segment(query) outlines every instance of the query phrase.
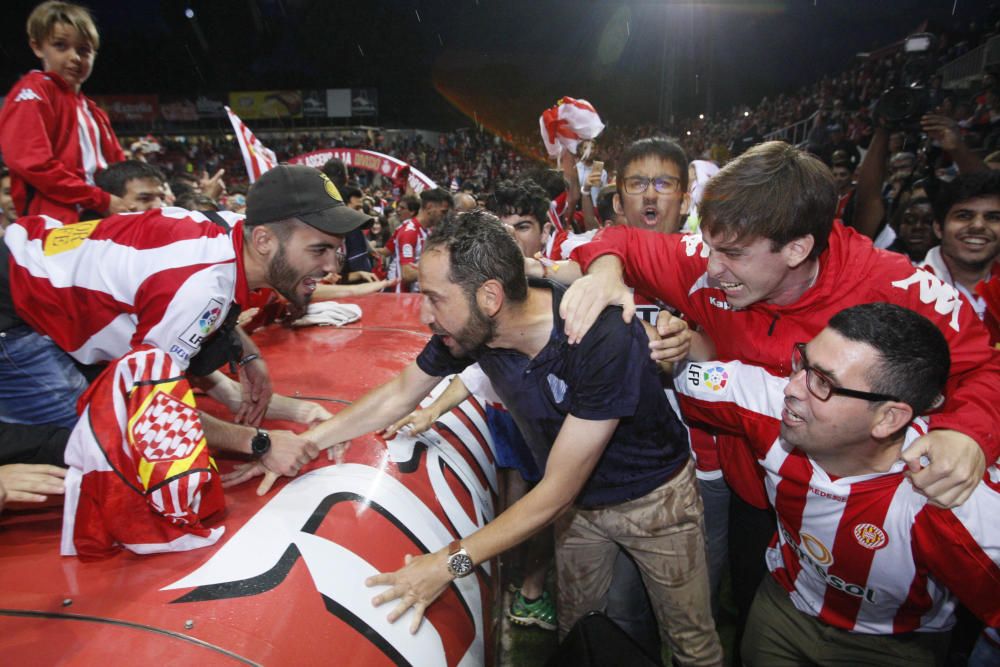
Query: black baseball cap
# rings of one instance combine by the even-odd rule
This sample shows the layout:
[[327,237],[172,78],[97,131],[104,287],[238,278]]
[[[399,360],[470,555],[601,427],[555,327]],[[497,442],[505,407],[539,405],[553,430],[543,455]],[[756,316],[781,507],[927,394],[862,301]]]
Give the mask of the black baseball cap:
[[253,226],[293,218],[297,219],[325,233],[341,235],[354,230],[371,220],[371,216],[346,206],[338,189],[326,175],[319,170],[302,165],[291,165],[283,164],[268,170],[251,186],[246,199],[246,225]]

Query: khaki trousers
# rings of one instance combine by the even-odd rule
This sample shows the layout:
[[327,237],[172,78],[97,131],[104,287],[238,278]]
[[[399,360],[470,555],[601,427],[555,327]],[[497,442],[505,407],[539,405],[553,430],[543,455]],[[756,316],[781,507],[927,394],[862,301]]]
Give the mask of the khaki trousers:
[[907,667],[944,666],[950,632],[924,633],[916,632],[894,635],[879,635],[856,633],[833,627],[795,608],[788,594],[769,574],[761,584],[752,605],[741,646],[741,653],[744,664],[749,667],[797,667],[805,665],[836,666],[849,667],[903,665]]
[[615,558],[620,548],[628,552],[637,564],[648,592],[663,641],[671,648],[675,661],[682,665],[722,665],[722,651],[711,612],[703,526],[702,503],[697,489],[693,462],[689,463],[665,484],[640,498],[613,506],[590,510],[573,508],[557,520],[555,532],[558,593],[559,632],[563,638],[575,622],[589,611],[601,609],[602,601],[610,585]]

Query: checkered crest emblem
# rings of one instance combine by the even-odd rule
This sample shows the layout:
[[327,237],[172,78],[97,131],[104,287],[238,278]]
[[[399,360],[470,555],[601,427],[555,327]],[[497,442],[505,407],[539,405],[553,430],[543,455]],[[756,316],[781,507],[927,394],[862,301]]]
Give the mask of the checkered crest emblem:
[[134,445],[142,454],[143,458],[150,462],[170,461],[184,459],[191,455],[204,436],[197,411],[172,395],[158,390],[144,411],[134,423],[131,434]]

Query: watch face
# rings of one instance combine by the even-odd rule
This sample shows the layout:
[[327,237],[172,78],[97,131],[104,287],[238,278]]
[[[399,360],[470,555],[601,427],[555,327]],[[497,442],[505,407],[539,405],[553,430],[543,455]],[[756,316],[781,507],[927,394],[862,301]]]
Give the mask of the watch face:
[[269,434],[263,431],[261,431],[251,439],[251,449],[254,456],[259,457],[265,454],[269,451],[271,443]]
[[473,569],[473,563],[470,557],[463,552],[459,552],[450,556],[448,562],[449,571],[456,577],[464,577],[471,573]]

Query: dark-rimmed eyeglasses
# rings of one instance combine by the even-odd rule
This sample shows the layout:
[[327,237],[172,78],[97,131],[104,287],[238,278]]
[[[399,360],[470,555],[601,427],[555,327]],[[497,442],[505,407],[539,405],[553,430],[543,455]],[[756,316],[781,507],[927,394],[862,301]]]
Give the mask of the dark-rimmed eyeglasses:
[[813,396],[822,401],[828,401],[832,395],[837,395],[876,402],[889,401],[897,401],[901,399],[891,395],[854,390],[837,386],[834,380],[823,372],[813,367],[809,363],[805,353],[806,343],[796,343],[793,347],[791,362],[792,375],[804,370],[806,374],[806,385],[808,390]]
[[626,177],[623,181],[624,190],[628,194],[644,194],[652,183],[655,192],[662,194],[674,194],[680,191],[681,182],[679,178],[672,176],[664,175],[653,179],[643,176],[634,176]]

